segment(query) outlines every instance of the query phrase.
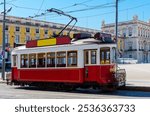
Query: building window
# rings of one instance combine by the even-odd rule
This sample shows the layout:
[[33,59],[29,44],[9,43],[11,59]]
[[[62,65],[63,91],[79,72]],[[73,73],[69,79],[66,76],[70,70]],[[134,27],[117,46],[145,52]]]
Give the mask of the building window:
[[28,66],[28,55],[26,54],[22,54],[21,57],[21,68],[27,68]]
[[57,52],[57,67],[66,67],[66,52]]
[[30,28],[28,27],[26,27],[26,32],[29,33],[30,32]]
[[129,36],[132,36],[133,31],[132,27],[129,27]]
[[133,50],[132,49],[133,42],[128,42],[128,43],[129,50]]
[[40,36],[38,35],[37,34],[35,39],[37,40],[40,39]]
[[47,53],[47,67],[55,67],[55,52],[50,52],[52,53]]
[[9,43],[9,35],[7,34],[5,34],[5,43]]
[[37,57],[38,58],[37,61],[37,67],[45,67],[45,57],[46,59],[45,55],[46,57],[45,53],[39,53]]
[[39,33],[39,29],[36,29],[36,33]]
[[53,37],[56,37],[57,35],[55,31],[53,33]]
[[19,32],[20,31],[20,27],[16,26],[16,31]]
[[6,32],[7,31],[9,30],[9,26],[7,24],[5,27]]
[[20,41],[20,37],[21,36],[17,35],[15,37],[15,43],[19,43]]
[[142,38],[142,29],[140,29],[140,35]]
[[30,35],[26,35],[26,41],[29,41],[30,39]]
[[129,58],[132,58],[132,55],[129,55]]
[[126,37],[126,28],[123,28],[122,33],[123,33],[123,37]]
[[68,51],[68,55],[66,56],[68,56],[68,60],[66,61],[68,62],[67,65],[67,66],[72,67],[77,66],[77,51]]
[[140,36],[140,27],[138,27],[138,36]]
[[48,34],[48,30],[45,30],[45,35],[47,35]]
[[96,64],[96,50],[92,50],[91,53],[91,64]]
[[29,54],[29,67],[31,68],[35,68],[36,66],[36,54]]

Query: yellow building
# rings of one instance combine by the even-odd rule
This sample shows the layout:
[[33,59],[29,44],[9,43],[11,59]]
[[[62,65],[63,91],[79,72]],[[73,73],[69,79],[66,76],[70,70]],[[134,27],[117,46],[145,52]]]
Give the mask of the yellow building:
[[[7,16],[6,18],[5,37],[6,47],[14,48],[14,43],[24,43],[28,40],[40,39],[47,38],[54,35],[58,34],[65,25],[64,24],[60,24],[56,23],[42,21],[30,19],[28,18],[23,18],[11,16]],[[87,28],[78,27],[74,27],[72,31],[70,33],[70,37],[73,37],[73,33],[84,32],[95,33],[99,31],[100,30],[96,30]],[[2,22],[2,16],[0,15],[0,48],[2,48],[2,31],[3,27]],[[63,30],[63,35],[67,35],[68,32],[71,27],[70,25],[64,32]]]

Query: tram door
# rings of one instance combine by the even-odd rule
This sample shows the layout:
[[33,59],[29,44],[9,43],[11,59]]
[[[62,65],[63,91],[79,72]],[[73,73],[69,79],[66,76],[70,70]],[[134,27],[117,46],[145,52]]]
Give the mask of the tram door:
[[85,79],[84,80],[86,81],[95,80],[94,77],[95,79],[94,75],[95,77],[96,73],[97,72],[95,67],[97,66],[97,49],[91,49],[89,50],[84,50],[84,63],[85,75]]
[[17,72],[18,64],[18,55],[13,55],[12,58],[12,72],[11,70],[12,74],[12,80],[18,80],[18,70]]
[[109,80],[109,79],[111,76],[110,70],[111,66],[110,64],[109,66],[110,62],[110,48],[108,47],[104,47],[100,48],[100,60],[101,72],[100,70],[101,75],[101,79],[108,80]]

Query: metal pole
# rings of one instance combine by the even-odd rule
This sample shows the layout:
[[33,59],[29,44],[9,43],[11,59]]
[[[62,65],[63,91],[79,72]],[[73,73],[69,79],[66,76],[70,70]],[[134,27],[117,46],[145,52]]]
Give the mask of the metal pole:
[[116,63],[117,65],[118,57],[118,0],[116,0],[116,18],[115,25],[115,29],[116,43],[117,46],[116,51]]
[[3,21],[3,38],[2,51],[3,58],[2,59],[2,77],[4,81],[5,79],[5,22],[6,8],[6,0],[4,0],[4,8]]
[[115,29],[116,43],[116,75],[115,75],[117,79],[118,77],[117,73],[118,69],[118,0],[116,0],[116,12],[115,25]]

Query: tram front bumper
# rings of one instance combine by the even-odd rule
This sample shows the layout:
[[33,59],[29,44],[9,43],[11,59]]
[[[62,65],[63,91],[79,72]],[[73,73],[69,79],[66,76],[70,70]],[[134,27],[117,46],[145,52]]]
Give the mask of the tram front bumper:
[[126,73],[125,69],[118,69],[116,74],[117,84],[119,87],[125,86],[126,84]]

